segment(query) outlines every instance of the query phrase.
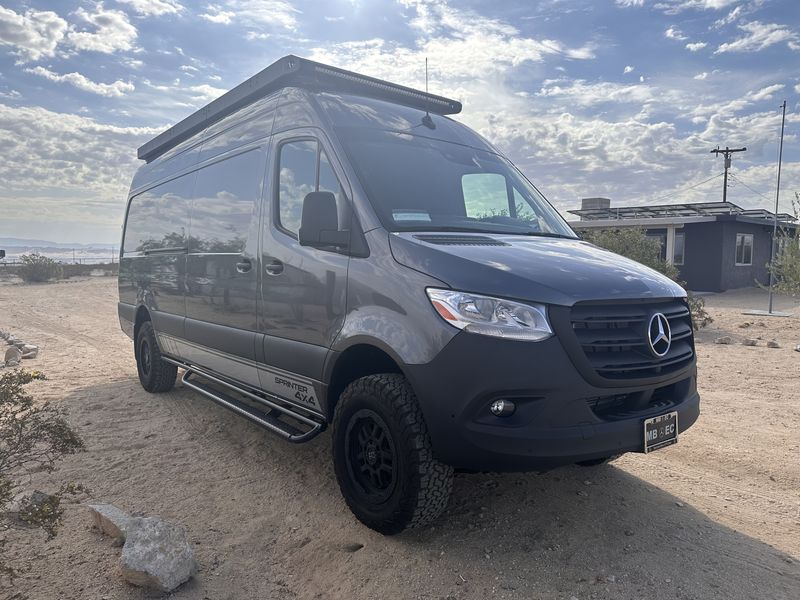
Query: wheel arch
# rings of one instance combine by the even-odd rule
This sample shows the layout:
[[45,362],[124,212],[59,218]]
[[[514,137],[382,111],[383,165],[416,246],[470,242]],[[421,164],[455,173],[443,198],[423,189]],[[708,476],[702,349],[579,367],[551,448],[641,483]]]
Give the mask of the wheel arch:
[[134,342],[137,339],[140,327],[144,322],[152,320],[149,312],[147,308],[143,305],[139,305],[136,310],[134,322]]
[[325,379],[328,383],[326,393],[326,417],[328,421],[332,420],[335,408],[341,394],[348,385],[359,378],[371,375],[385,373],[397,373],[407,377],[400,360],[389,348],[385,348],[374,340],[363,340],[354,343],[342,350],[331,354],[334,360],[329,360],[325,368]]

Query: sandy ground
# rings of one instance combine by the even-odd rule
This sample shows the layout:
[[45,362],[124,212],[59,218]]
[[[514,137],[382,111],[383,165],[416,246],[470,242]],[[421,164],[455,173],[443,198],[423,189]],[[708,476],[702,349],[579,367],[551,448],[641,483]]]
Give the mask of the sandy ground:
[[[41,347],[40,357],[26,365],[44,370],[50,379],[32,386],[36,396],[63,405],[88,446],[86,452],[66,458],[54,474],[34,474],[31,487],[54,490],[63,482],[78,481],[90,487],[93,497],[131,511],[177,520],[187,526],[201,569],[195,578],[173,594],[180,599],[400,598],[649,599],[800,599],[800,352],[800,304],[781,299],[778,308],[795,310],[795,318],[743,317],[741,307],[765,307],[764,292],[746,290],[706,298],[715,322],[698,336],[702,417],[677,445],[649,455],[628,455],[613,464],[591,469],[571,467],[544,474],[458,475],[448,512],[432,527],[387,539],[363,527],[347,511],[333,476],[327,432],[303,447],[287,444],[180,386],[167,395],[148,395],[138,385],[130,340],[119,330],[116,315],[116,281],[108,277],[35,286],[0,285],[0,326]],[[0,597],[37,599],[139,599],[147,594],[122,582],[117,573],[118,548],[92,528],[87,510],[79,504],[69,504],[61,533],[50,543],[34,530],[0,531],[8,559],[22,574],[13,588],[0,587]],[[712,340],[721,335],[761,338],[757,347],[715,345]],[[768,349],[763,341],[775,338],[782,348]]]

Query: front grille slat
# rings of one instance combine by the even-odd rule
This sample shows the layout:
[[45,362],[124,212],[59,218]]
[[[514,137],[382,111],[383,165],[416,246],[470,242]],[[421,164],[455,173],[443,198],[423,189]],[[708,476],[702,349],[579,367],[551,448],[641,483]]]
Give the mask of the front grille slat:
[[[681,299],[661,302],[622,304],[580,303],[572,307],[571,320],[573,331],[584,354],[597,374],[608,379],[626,379],[656,377],[680,370],[692,362],[694,356],[693,333],[690,310]],[[657,357],[650,351],[646,329],[654,313],[661,313],[667,318],[672,334],[671,346],[665,357]]]

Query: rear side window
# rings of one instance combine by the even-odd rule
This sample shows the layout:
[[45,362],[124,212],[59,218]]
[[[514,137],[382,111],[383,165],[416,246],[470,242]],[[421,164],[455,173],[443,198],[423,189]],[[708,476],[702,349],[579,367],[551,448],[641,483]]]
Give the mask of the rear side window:
[[259,150],[252,150],[243,154],[209,165],[198,172],[192,204],[189,252],[198,253],[240,253],[244,250],[252,222],[256,215],[265,165],[263,155]]
[[154,250],[166,251],[173,250],[177,252],[186,251],[191,190],[195,175],[188,174],[155,187],[132,198],[129,207],[124,237],[123,252],[130,253]]
[[336,196],[339,224],[347,223],[346,205],[342,189],[327,156],[316,140],[297,140],[281,144],[279,154],[279,182],[277,208],[278,227],[295,236],[300,228],[303,200],[308,193],[316,191],[329,191]]

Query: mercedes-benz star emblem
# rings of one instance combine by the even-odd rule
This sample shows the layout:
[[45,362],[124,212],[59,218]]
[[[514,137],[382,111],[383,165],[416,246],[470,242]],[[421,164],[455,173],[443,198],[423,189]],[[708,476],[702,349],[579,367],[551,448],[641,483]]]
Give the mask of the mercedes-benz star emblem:
[[648,340],[650,349],[655,356],[662,359],[669,351],[671,344],[671,332],[668,320],[662,313],[654,313],[650,319],[648,327]]

